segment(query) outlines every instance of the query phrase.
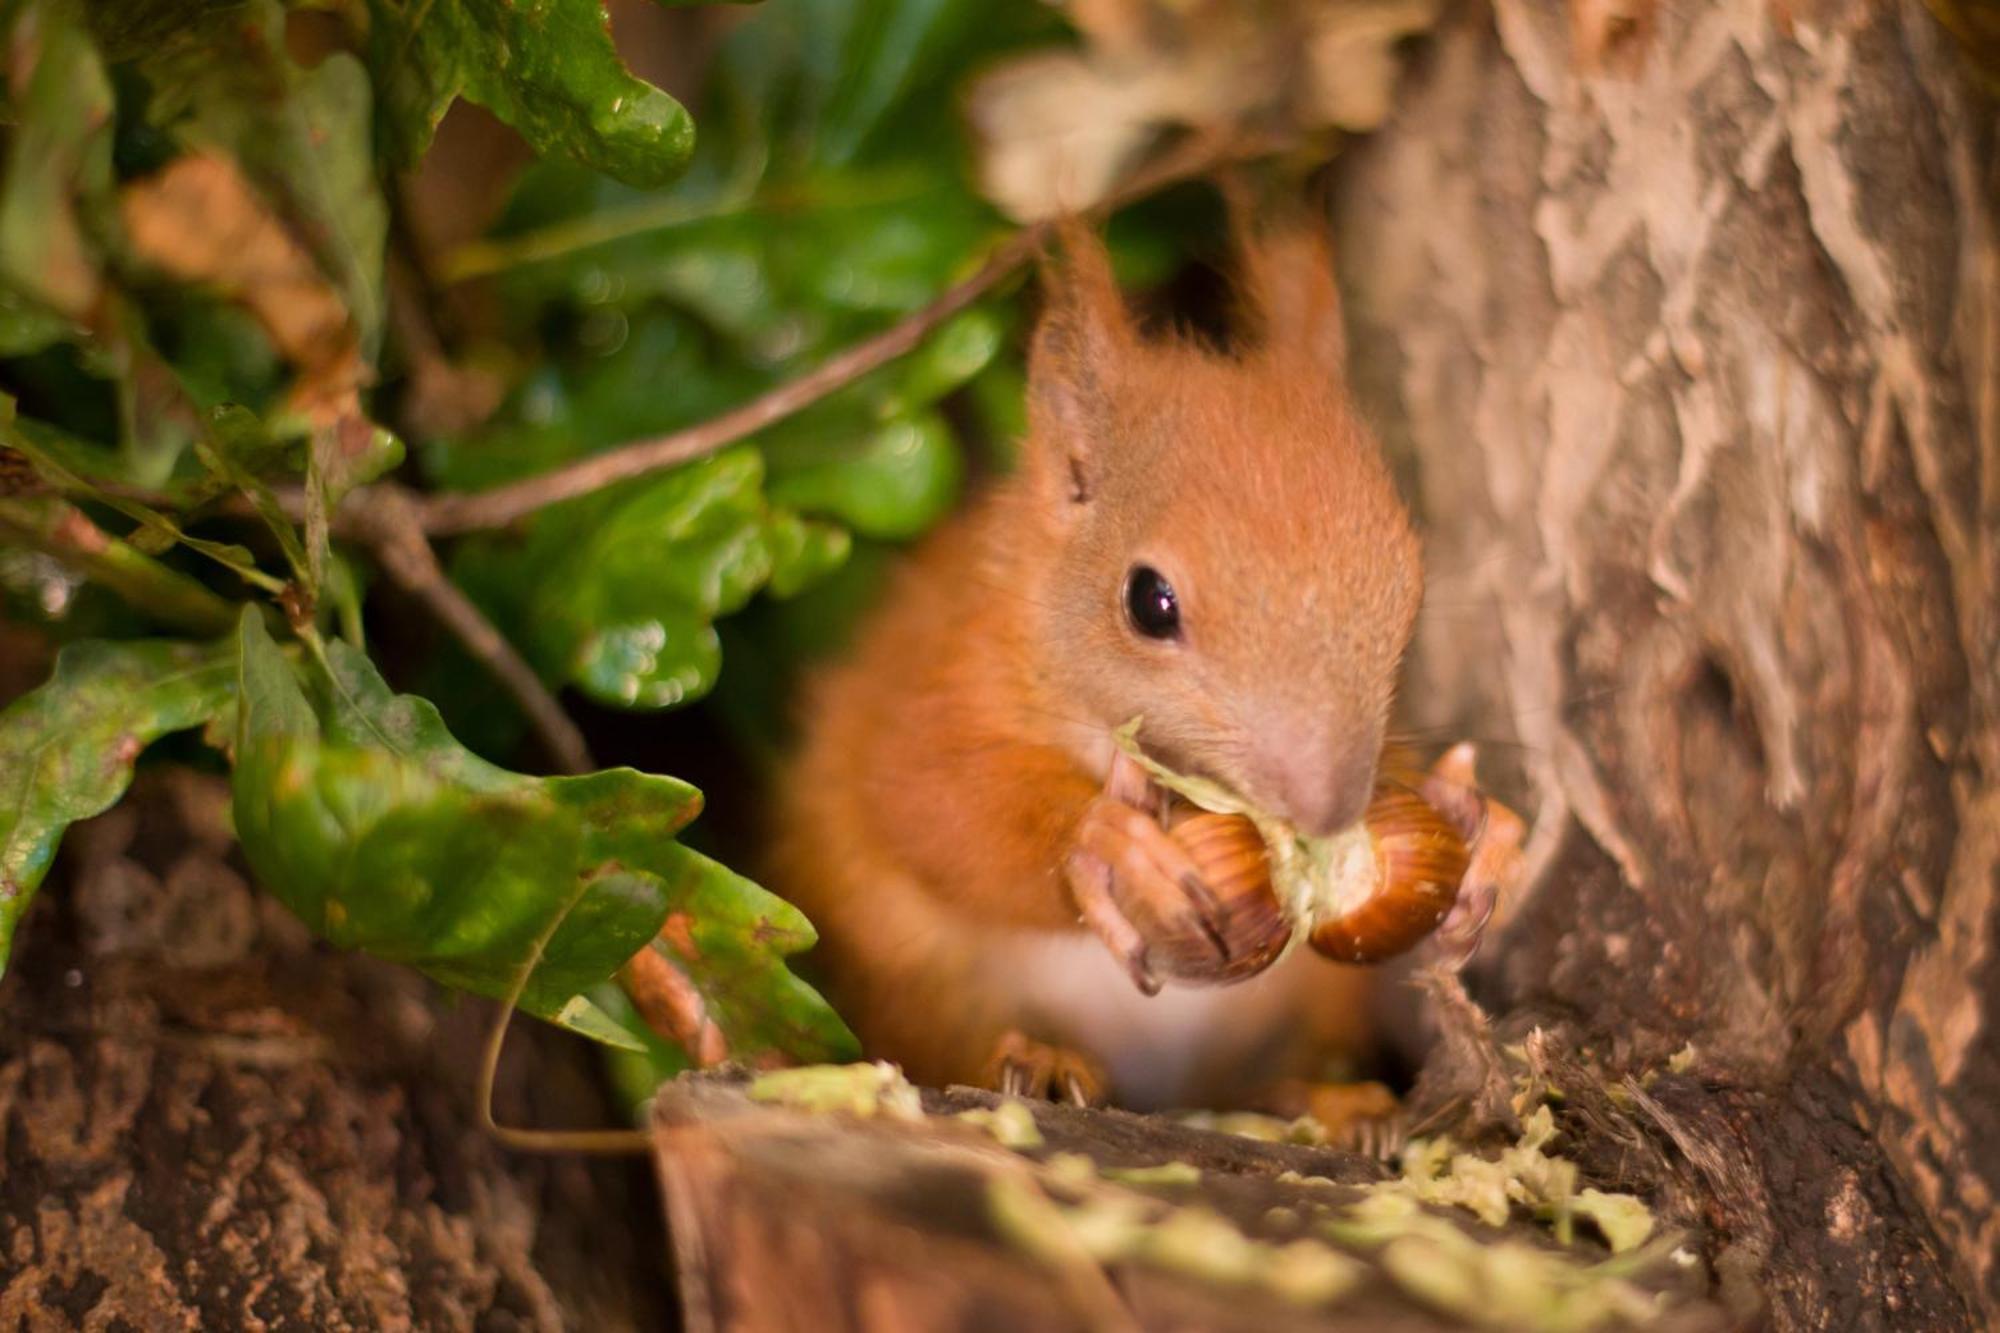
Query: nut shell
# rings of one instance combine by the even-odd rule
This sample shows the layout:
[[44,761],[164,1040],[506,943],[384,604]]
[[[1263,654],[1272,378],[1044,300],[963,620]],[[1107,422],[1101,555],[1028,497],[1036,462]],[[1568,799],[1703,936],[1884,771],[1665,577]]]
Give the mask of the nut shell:
[[1241,981],[1266,969],[1282,952],[1293,930],[1271,883],[1268,852],[1254,824],[1244,817],[1201,812],[1186,815],[1171,826],[1168,835],[1190,855],[1219,907],[1218,933],[1228,949],[1228,959],[1218,960],[1208,938],[1155,922],[1134,920],[1134,925],[1148,941],[1148,962],[1156,974],[1187,985],[1221,985]]
[[1307,939],[1324,956],[1346,963],[1375,963],[1407,951],[1433,932],[1454,905],[1470,859],[1466,844],[1444,817],[1414,793],[1399,786],[1379,786],[1365,818],[1375,857],[1375,890],[1338,916],[1314,917]]

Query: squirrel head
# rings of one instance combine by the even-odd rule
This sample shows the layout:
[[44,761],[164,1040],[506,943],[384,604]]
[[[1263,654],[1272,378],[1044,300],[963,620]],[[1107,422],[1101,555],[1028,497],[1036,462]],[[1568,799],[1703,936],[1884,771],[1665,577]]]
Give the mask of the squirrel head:
[[1140,742],[1163,763],[1220,781],[1312,834],[1332,833],[1358,819],[1371,795],[1400,663],[1412,635],[1422,591],[1419,546],[1378,444],[1353,409],[1345,386],[1342,317],[1327,243],[1306,224],[1241,237],[1241,313],[1253,337],[1229,355],[1179,338],[1145,339],[1134,326],[1097,238],[1073,224],[1064,231],[1061,258],[1045,269],[1046,304],[1029,356],[1029,433],[1020,488],[1036,519],[1031,549],[1020,553],[1038,666],[1064,701],[1107,730],[1143,714]]

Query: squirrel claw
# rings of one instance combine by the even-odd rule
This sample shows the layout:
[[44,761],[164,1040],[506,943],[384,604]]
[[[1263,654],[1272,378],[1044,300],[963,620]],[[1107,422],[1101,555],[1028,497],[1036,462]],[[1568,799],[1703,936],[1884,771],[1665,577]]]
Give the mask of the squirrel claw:
[[1137,990],[1149,997],[1158,993],[1162,984],[1151,973],[1145,941],[1122,913],[1113,898],[1110,867],[1099,858],[1079,850],[1072,855],[1066,866],[1066,873],[1083,922],[1125,967]]
[[1075,900],[1087,924],[1129,969],[1138,988],[1148,996],[1160,989],[1148,960],[1147,946],[1154,943],[1169,952],[1208,955],[1226,964],[1232,955],[1221,926],[1225,915],[1211,888],[1203,880],[1188,852],[1171,838],[1151,810],[1121,798],[1125,780],[1115,765],[1105,791],[1086,810],[1076,832],[1076,847],[1066,867]]
[[1324,1082],[1286,1079],[1267,1090],[1262,1101],[1266,1110],[1282,1116],[1309,1115],[1321,1125],[1330,1146],[1386,1162],[1400,1152],[1408,1137],[1408,1118],[1397,1096],[1379,1082]]
[[1163,986],[1160,980],[1152,974],[1146,948],[1142,945],[1124,959],[1128,973],[1138,991],[1149,997],[1157,995]]
[[1432,936],[1432,944],[1442,964],[1451,971],[1460,971],[1476,955],[1498,900],[1498,888],[1490,882],[1475,882],[1470,871],[1462,883],[1457,901]]
[[984,1083],[1004,1096],[1063,1101],[1082,1108],[1103,1104],[1107,1082],[1093,1060],[1079,1052],[1033,1040],[1017,1029],[1010,1029],[1001,1035],[988,1062]]

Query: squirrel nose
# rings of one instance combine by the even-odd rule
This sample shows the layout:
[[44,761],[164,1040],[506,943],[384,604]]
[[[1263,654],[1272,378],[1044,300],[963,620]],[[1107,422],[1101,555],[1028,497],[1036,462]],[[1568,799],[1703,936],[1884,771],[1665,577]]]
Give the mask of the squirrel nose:
[[1369,742],[1313,743],[1294,735],[1274,753],[1268,780],[1278,812],[1308,836],[1323,837],[1349,827],[1362,817],[1371,798],[1380,746]]

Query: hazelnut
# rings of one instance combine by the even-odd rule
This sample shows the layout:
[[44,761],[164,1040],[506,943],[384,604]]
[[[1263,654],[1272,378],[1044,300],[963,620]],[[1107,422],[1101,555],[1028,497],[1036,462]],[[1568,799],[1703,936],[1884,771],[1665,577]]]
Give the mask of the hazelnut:
[[1217,935],[1227,951],[1227,958],[1219,961],[1206,939],[1188,936],[1184,930],[1158,930],[1149,922],[1133,922],[1149,940],[1148,961],[1157,974],[1191,985],[1220,985],[1242,980],[1263,971],[1280,955],[1294,930],[1273,887],[1268,850],[1254,823],[1244,817],[1192,811],[1171,824],[1168,835],[1189,854],[1218,906]]
[[1468,848],[1455,829],[1419,796],[1397,785],[1378,789],[1363,820],[1373,855],[1373,883],[1364,894],[1337,884],[1316,895],[1309,911],[1308,939],[1317,951],[1340,962],[1371,964],[1412,949],[1441,923],[1455,903],[1469,860]]
[[[1344,963],[1375,963],[1410,949],[1440,925],[1455,904],[1471,852],[1453,824],[1408,784],[1424,782],[1412,754],[1393,749],[1384,753],[1373,799],[1359,824],[1326,838],[1305,839],[1282,821],[1259,815],[1240,797],[1211,780],[1176,773],[1146,755],[1136,741],[1143,719],[1136,716],[1113,734],[1115,744],[1177,800],[1181,813],[1167,831],[1191,856],[1221,909],[1212,941],[1182,920],[1131,919],[1131,924],[1148,942],[1148,961],[1158,973],[1191,984],[1221,984],[1244,979],[1271,965],[1295,936],[1303,933],[1318,952]],[[1519,820],[1493,805],[1514,822],[1515,835],[1494,845],[1517,848]],[[1459,761],[1470,784],[1470,751]],[[1215,942],[1228,957],[1218,962]]]
[[1409,950],[1435,929],[1453,906],[1469,862],[1467,846],[1447,820],[1412,791],[1384,783],[1371,803],[1361,827],[1342,839],[1346,852],[1328,863],[1326,877],[1303,904],[1288,906],[1274,888],[1270,852],[1255,822],[1245,816],[1195,811],[1184,814],[1171,825],[1168,834],[1190,854],[1221,909],[1217,932],[1229,953],[1219,962],[1208,942],[1175,923],[1133,921],[1150,942],[1148,960],[1158,974],[1189,985],[1222,985],[1244,980],[1272,965],[1296,930],[1320,953],[1342,963],[1376,963]]

